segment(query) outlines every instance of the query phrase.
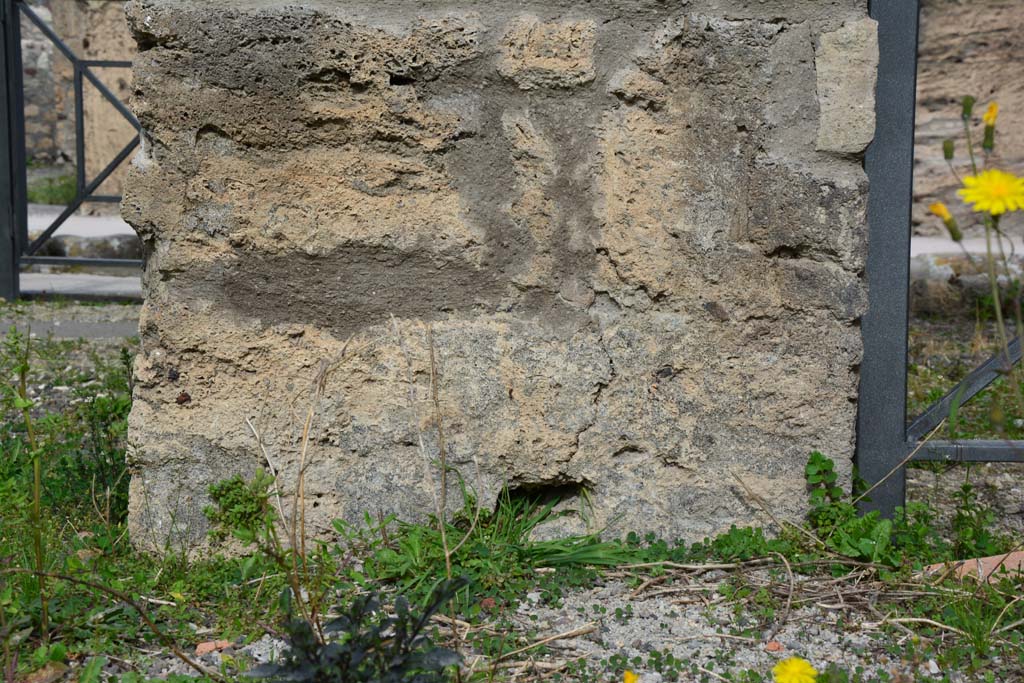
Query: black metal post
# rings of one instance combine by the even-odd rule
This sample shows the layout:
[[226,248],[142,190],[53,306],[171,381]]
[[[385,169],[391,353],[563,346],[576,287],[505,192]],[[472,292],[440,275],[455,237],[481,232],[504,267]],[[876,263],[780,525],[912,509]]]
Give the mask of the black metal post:
[[0,297],[11,301],[19,296],[18,244],[17,240],[18,228],[15,196],[16,154],[18,128],[12,121],[21,105],[20,79],[12,79],[12,51],[20,51],[20,43],[14,40],[15,35],[12,29],[19,19],[14,0],[0,0],[0,81],[0,162]]
[[890,517],[905,498],[905,474],[899,464],[906,455],[906,380],[909,260],[918,16],[918,0],[872,0],[869,14],[878,21],[879,65],[876,95],[876,133],[866,155],[866,170],[869,177],[867,276],[870,306],[862,322],[864,355],[860,371],[856,462],[859,474],[869,486],[885,479],[862,504],[862,511],[877,510]]

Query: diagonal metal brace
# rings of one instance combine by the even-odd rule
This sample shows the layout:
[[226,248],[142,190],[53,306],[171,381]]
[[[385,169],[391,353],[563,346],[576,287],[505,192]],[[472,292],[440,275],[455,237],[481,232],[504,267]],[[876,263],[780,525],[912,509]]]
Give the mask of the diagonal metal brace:
[[24,252],[26,256],[33,256],[70,216],[74,214],[85,201],[113,172],[135,149],[139,144],[139,136],[135,136],[101,172],[85,187],[84,192],[79,194],[61,213],[46,230],[35,239]]
[[1007,374],[1021,359],[1021,341],[1019,335],[1008,344],[1009,358],[1002,351],[994,355],[970,373],[939,400],[918,417],[912,421],[907,430],[907,442],[915,443],[936,427],[944,418],[948,417],[954,405],[962,405],[970,400],[997,379]]

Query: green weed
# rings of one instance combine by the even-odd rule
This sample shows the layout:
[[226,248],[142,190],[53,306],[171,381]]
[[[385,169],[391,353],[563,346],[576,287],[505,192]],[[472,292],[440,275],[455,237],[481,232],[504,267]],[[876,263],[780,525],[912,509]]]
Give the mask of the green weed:
[[290,620],[286,627],[290,647],[281,662],[261,666],[248,673],[251,677],[299,683],[331,683],[342,681],[349,683],[442,683],[448,680],[447,670],[460,662],[461,658],[455,651],[433,645],[426,632],[432,616],[449,603],[465,582],[459,579],[452,581],[443,581],[433,588],[425,605],[414,611],[402,596],[394,600],[394,616],[386,615],[378,595],[359,596],[337,617],[325,624],[318,635],[307,619]]
[[[448,523],[448,538],[465,539],[451,556],[452,573],[468,577],[470,583],[458,594],[456,603],[460,611],[477,612],[478,599],[490,598],[503,604],[514,604],[529,590],[538,584],[537,568],[557,568],[561,571],[560,580],[570,583],[595,577],[594,567],[618,565],[630,559],[630,550],[617,542],[602,542],[597,534],[539,541],[532,538],[534,530],[552,516],[557,500],[542,504],[525,498],[513,497],[506,491],[501,494],[495,511],[475,513],[475,502],[467,496],[463,512]],[[363,570],[352,576],[360,584],[379,582],[393,585],[412,599],[422,599],[431,586],[446,575],[445,552],[437,520],[432,517],[425,525],[385,520],[369,538],[371,551],[364,560]],[[366,534],[355,534],[350,526],[336,521],[337,530],[345,536],[368,538]],[[557,587],[549,581],[550,595],[557,596]]]
[[68,174],[54,177],[42,177],[29,182],[27,188],[27,198],[30,203],[53,205],[68,205],[76,198],[77,192],[76,180],[73,175]]

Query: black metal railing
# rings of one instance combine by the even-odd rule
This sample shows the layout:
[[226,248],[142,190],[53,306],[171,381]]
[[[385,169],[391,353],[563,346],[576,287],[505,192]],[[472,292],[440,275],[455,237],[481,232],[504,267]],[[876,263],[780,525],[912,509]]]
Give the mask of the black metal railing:
[[[99,194],[98,189],[140,144],[140,126],[134,115],[95,74],[93,68],[131,68],[131,62],[125,61],[81,59],[24,0],[0,0],[0,19],[3,25],[0,34],[0,70],[2,97],[0,116],[0,298],[13,299],[19,295],[19,274],[23,266],[38,265],[141,266],[141,260],[52,256],[38,255],[41,249],[67,220],[87,202],[115,203],[121,200],[120,196]],[[31,239],[28,231],[25,136],[24,127],[24,91],[21,50],[21,17],[32,23],[73,66],[75,145],[75,197],[39,235]],[[96,89],[111,106],[135,128],[136,134],[94,178],[88,178],[86,165],[85,104],[84,91],[87,84]]]
[[862,507],[892,517],[896,507],[904,505],[906,489],[905,465],[911,461],[982,462],[1024,462],[1024,441],[988,440],[926,441],[927,437],[955,407],[970,400],[1022,358],[1019,338],[1010,343],[1009,354],[997,354],[973,371],[920,416],[907,424],[907,345],[916,65],[919,0],[873,0],[870,4],[871,16],[878,21],[880,59],[876,97],[877,132],[864,160],[871,185],[868,204],[869,241],[866,273],[869,287],[869,309],[862,322],[864,354],[860,370],[856,462],[860,477],[872,488]]

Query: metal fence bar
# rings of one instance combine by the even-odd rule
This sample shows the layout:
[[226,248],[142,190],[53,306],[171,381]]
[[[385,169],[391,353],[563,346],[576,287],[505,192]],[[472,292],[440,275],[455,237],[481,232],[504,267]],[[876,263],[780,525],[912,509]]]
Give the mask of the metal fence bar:
[[87,67],[108,68],[130,68],[133,62],[120,60],[105,60],[79,59],[78,61],[83,65]]
[[57,230],[86,200],[89,195],[99,187],[134,150],[139,145],[139,137],[135,136],[118,154],[84,189],[84,193],[80,193],[61,213],[46,230],[31,243],[24,251],[25,256],[33,256]]
[[[1024,462],[1024,441],[1018,441],[980,440],[973,439],[961,441],[930,441],[921,448],[913,457],[913,461],[972,462]],[[915,448],[918,444],[907,444],[908,448]]]
[[945,418],[949,416],[954,406],[962,405],[979,393],[995,380],[1007,374],[1015,364],[1021,360],[1021,340],[1017,336],[1008,344],[1009,360],[1003,352],[995,354],[970,373],[939,400],[913,421],[907,429],[907,439],[912,442],[917,442],[932,430]]
[[[0,88],[2,95],[0,118],[0,297],[12,299],[19,295],[19,271],[21,265],[46,264],[138,267],[143,263],[137,259],[118,259],[33,256],[41,247],[84,202],[118,202],[119,196],[93,194],[139,144],[139,135],[135,136],[91,182],[87,178],[84,126],[84,82],[90,82],[112,106],[139,131],[140,125],[134,115],[89,68],[129,68],[131,61],[98,59],[82,60],[24,0],[0,0]],[[37,238],[29,243],[27,224],[27,198],[24,123],[24,108],[21,57],[20,22],[23,16],[33,23],[72,65],[75,115],[76,147],[76,197]]]
[[114,108],[138,130],[141,130],[141,125],[136,118],[131,110],[115,95],[106,86],[89,68],[83,67],[83,74]]
[[8,65],[11,70],[8,77],[16,97],[11,101],[16,110],[11,114],[12,140],[12,168],[15,227],[15,245],[20,251],[28,242],[27,193],[27,166],[25,142],[23,70],[21,42],[21,22],[16,20],[17,12],[11,12],[9,21],[11,34],[11,50]]
[[[19,10],[25,16],[45,35],[72,64],[78,63],[78,59],[71,48],[60,38],[46,22],[39,17],[31,7],[18,0],[14,0],[11,5],[15,10]],[[11,15],[16,17],[16,11]]]
[[138,259],[105,258],[93,257],[36,256],[26,256],[21,259],[22,264],[31,265],[73,265],[113,267],[139,267],[143,266],[143,261]]
[[19,296],[19,284],[16,216],[13,186],[14,157],[13,149],[16,139],[11,121],[15,102],[19,100],[9,77],[10,72],[9,63],[12,51],[11,16],[17,17],[11,0],[0,0],[0,71],[0,299],[13,300]]
[[[866,153],[866,170],[871,184],[868,200],[868,248],[866,272],[871,304],[861,323],[865,351],[861,367],[857,425],[856,462],[859,474],[869,486],[881,481],[906,457],[906,374],[910,229],[915,101],[918,0],[871,0],[868,12],[878,23],[879,67],[875,100],[877,125],[874,139]],[[873,491],[871,499],[862,501],[861,510],[876,510],[891,516],[896,506],[904,503],[905,475],[901,467]]]

